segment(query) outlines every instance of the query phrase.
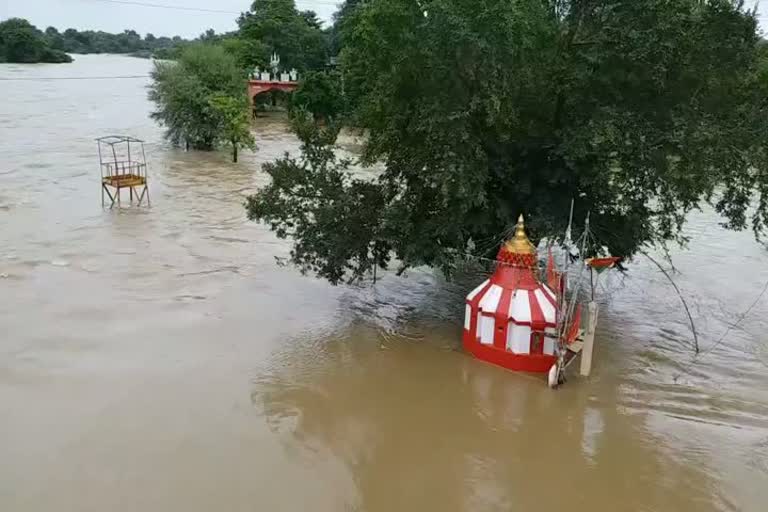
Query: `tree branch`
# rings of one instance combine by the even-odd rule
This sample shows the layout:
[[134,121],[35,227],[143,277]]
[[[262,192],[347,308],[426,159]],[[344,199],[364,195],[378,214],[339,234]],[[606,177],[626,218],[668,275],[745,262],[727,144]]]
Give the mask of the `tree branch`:
[[645,251],[641,250],[640,253],[647,257],[652,263],[654,263],[669,281],[676,291],[682,303],[689,320],[691,330],[693,334],[694,346],[695,353],[699,355],[700,349],[699,350],[698,336],[693,318],[687,303],[681,291],[671,276],[656,259],[652,257]]

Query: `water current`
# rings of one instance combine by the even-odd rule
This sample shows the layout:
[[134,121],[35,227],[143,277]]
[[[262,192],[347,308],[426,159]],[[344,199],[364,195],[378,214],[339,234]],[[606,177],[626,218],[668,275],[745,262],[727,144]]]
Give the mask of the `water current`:
[[[612,272],[599,278],[601,310],[593,375],[587,380],[574,374],[560,391],[550,391],[541,378],[507,372],[469,358],[460,348],[464,294],[483,278],[478,275],[449,281],[426,269],[414,269],[402,278],[387,273],[375,286],[333,286],[275,263],[291,249],[262,226],[245,220],[243,198],[268,181],[259,165],[299,147],[282,119],[259,118],[254,127],[259,149],[232,165],[226,153],[185,152],[163,143],[161,128],[148,118],[147,78],[96,79],[92,77],[146,76],[150,61],[114,56],[79,56],[72,65],[1,65],[0,75],[0,510],[7,511],[377,511],[768,511],[768,295],[756,304],[749,316],[740,320],[768,280],[768,251],[749,234],[724,231],[711,211],[695,213],[688,224],[689,247],[672,251],[676,281],[691,304],[705,354],[694,361],[687,319],[671,286],[653,265],[638,257],[625,277]],[[101,209],[95,137],[112,133],[128,134],[147,140],[152,208]],[[347,138],[342,150],[355,152],[354,140]]]

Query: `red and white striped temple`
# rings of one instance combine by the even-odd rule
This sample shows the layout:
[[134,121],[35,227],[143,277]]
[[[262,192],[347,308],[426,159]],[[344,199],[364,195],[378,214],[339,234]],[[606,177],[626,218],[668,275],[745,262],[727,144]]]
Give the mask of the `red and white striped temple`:
[[556,293],[537,278],[537,257],[535,248],[526,235],[522,214],[516,226],[514,237],[502,245],[497,257],[498,266],[492,276],[469,294],[466,299],[463,339],[464,348],[479,359],[516,371],[547,373],[556,362],[558,309]]

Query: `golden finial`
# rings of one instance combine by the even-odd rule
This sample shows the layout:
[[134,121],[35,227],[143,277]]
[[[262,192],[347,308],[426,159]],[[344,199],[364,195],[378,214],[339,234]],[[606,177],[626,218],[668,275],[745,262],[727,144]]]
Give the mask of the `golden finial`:
[[515,229],[515,233],[512,239],[507,241],[505,245],[508,252],[516,254],[536,254],[536,249],[527,236],[525,231],[524,216],[521,214],[518,219]]

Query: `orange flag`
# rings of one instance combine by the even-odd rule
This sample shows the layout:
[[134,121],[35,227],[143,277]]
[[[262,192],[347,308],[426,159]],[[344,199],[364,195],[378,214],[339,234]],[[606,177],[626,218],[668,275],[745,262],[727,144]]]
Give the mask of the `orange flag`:
[[572,320],[568,330],[566,334],[565,343],[569,345],[573,343],[577,338],[579,334],[580,327],[581,321],[581,305],[578,305],[575,311],[574,316]]
[[551,245],[548,249],[548,260],[546,272],[546,280],[549,287],[551,289],[556,293],[560,293],[563,291],[560,289],[561,281],[561,275],[555,270],[554,259],[552,254],[552,250]]

